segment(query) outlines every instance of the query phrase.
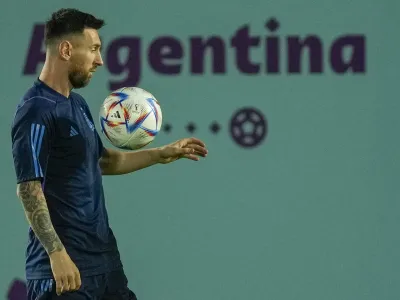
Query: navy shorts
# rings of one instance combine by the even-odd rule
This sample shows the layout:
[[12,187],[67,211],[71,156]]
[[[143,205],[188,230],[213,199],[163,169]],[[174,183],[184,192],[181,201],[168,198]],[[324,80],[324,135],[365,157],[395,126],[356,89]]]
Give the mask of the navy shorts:
[[27,280],[27,286],[28,294],[27,300],[90,300],[137,300],[136,296],[128,287],[128,281],[122,269],[105,274],[87,277],[81,277],[81,286],[78,291],[62,293],[59,297],[56,293],[56,285],[54,279],[32,280]]

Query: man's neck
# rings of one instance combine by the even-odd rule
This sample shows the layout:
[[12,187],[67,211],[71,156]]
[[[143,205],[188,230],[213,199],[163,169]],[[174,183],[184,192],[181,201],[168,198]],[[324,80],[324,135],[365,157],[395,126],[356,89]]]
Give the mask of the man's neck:
[[68,98],[72,89],[71,85],[68,78],[68,73],[64,72],[53,63],[46,61],[40,74],[39,79],[48,86],[54,90]]

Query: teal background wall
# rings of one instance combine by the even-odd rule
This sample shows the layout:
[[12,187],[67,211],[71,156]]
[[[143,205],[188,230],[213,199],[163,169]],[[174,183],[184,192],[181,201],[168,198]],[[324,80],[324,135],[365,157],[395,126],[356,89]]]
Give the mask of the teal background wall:
[[[130,286],[142,300],[237,300],[387,300],[398,299],[400,288],[399,148],[398,54],[399,40],[399,1],[344,0],[200,1],[45,1],[10,1],[0,10],[1,64],[0,79],[2,83],[0,119],[2,189],[0,266],[0,292],[5,299],[11,282],[16,278],[24,279],[24,258],[28,227],[15,191],[15,178],[11,155],[10,126],[17,102],[39,73],[41,64],[35,74],[23,74],[34,24],[43,22],[55,10],[62,7],[75,7],[105,18],[108,24],[101,33],[105,46],[105,55],[111,42],[122,36],[141,37],[141,79],[136,85],[151,91],[161,103],[165,122],[173,125],[170,133],[162,132],[151,146],[158,146],[190,135],[185,128],[188,122],[193,121],[198,128],[194,135],[204,140],[210,151],[209,158],[200,162],[180,161],[170,165],[156,166],[130,175],[104,178],[110,221],[117,237]],[[273,16],[281,24],[276,33],[283,46],[287,35],[317,35],[323,43],[323,73],[309,74],[307,52],[303,57],[302,74],[286,73],[287,51],[281,47],[282,72],[278,74],[243,74],[236,68],[235,53],[228,45],[236,30],[247,24],[252,34],[265,38],[269,34],[264,25]],[[364,35],[366,72],[337,74],[329,67],[329,47],[337,37],[349,34]],[[268,123],[268,136],[255,148],[241,148],[230,136],[229,125],[233,113],[242,107],[253,107],[262,112]],[[189,37],[219,35],[226,43],[226,74],[211,73],[211,55],[207,56],[205,74],[190,74]],[[147,49],[152,40],[161,36],[171,36],[181,40],[184,50],[181,73],[173,76],[154,72],[147,59]],[[106,57],[106,63],[87,88],[79,91],[87,100],[94,116],[98,116],[99,105],[110,91],[108,82],[121,80],[125,74],[113,75]],[[264,48],[251,50],[251,57],[265,68]],[[216,136],[207,129],[212,121],[219,121],[222,129]],[[120,59],[127,55],[122,50]]]

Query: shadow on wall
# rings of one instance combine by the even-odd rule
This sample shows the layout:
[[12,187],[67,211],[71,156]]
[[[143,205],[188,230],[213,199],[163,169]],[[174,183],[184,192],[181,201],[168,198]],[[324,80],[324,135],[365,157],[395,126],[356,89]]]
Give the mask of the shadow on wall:
[[26,283],[22,280],[18,279],[14,279],[10,284],[7,294],[7,295],[6,299],[11,300],[27,300],[27,290]]

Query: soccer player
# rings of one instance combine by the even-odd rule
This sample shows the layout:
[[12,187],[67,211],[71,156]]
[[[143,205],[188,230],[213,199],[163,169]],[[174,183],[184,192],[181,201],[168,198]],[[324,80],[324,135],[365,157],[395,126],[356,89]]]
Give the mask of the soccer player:
[[187,138],[159,148],[128,152],[105,148],[97,132],[88,106],[83,97],[71,90],[86,87],[95,72],[103,63],[100,51],[101,43],[98,32],[105,22],[89,14],[73,9],[62,9],[52,14],[45,27],[46,59],[41,73],[31,88],[26,92],[18,106],[12,126],[12,149],[17,181],[17,194],[22,203],[29,226],[29,239],[26,254],[26,275],[29,300],[42,299],[136,299],[135,294],[129,289],[115,238],[109,225],[102,184],[102,175],[127,174],[158,163],[165,164],[181,158],[198,160],[208,154],[203,142],[194,138]]

